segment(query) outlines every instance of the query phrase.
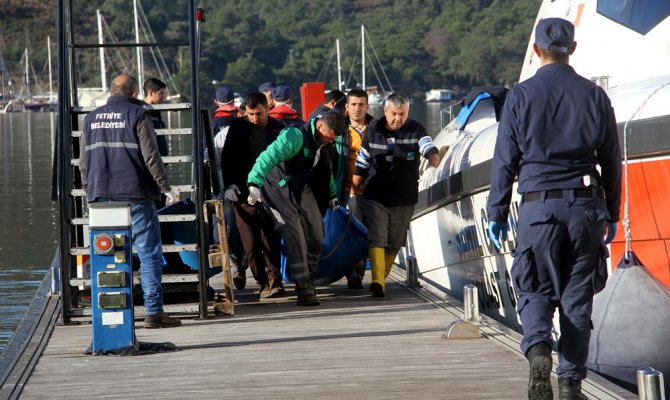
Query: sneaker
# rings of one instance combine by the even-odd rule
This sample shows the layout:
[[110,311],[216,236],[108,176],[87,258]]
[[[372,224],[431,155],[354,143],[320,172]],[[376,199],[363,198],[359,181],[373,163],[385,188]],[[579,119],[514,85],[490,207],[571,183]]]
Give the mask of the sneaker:
[[574,380],[567,378],[559,378],[558,381],[559,396],[559,400],[587,400],[588,398],[581,391],[581,380]]
[[144,326],[146,329],[167,328],[178,327],[183,323],[178,319],[170,316],[164,312],[156,315],[149,315],[145,316]]
[[233,275],[233,282],[236,289],[241,290],[245,288],[246,286],[246,271],[242,271],[236,270],[235,271]]
[[309,295],[298,296],[297,303],[298,306],[316,306],[320,305],[320,302],[318,298],[315,294],[307,294]]
[[281,296],[281,295],[285,293],[285,290],[281,282],[281,280],[275,279],[271,279],[270,282],[269,287],[270,293],[268,297],[272,298]]
[[270,287],[266,284],[262,285],[261,285],[259,289],[259,297],[262,298],[269,298],[271,294],[271,292]]
[[527,354],[530,366],[529,371],[528,400],[549,400],[553,399],[553,395],[550,378],[552,367],[551,348],[545,343],[538,343],[530,348]]
[[374,297],[385,297],[384,289],[380,283],[376,282],[372,282],[370,285],[369,289],[372,293],[373,298]]

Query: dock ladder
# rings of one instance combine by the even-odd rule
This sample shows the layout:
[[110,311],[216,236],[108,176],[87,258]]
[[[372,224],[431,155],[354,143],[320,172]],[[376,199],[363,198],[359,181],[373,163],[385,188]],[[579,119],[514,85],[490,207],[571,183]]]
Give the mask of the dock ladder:
[[[94,44],[75,41],[75,32],[82,16],[74,14],[73,0],[58,0],[59,39],[59,79],[58,130],[54,155],[54,184],[59,213],[60,278],[62,303],[61,322],[68,325],[74,317],[90,315],[90,309],[82,299],[82,289],[91,283],[86,274],[85,262],[89,254],[87,205],[79,169],[80,143],[84,116],[96,107],[79,105],[77,72],[80,57],[87,51],[96,51],[103,48],[150,48],[173,47],[188,48],[190,59],[190,103],[163,104],[151,106],[167,115],[168,129],[156,129],[156,134],[167,136],[171,154],[162,158],[168,169],[171,186],[181,194],[181,199],[189,196],[194,207],[186,212],[159,215],[162,231],[172,223],[194,232],[195,239],[188,243],[182,242],[163,243],[163,251],[167,260],[188,252],[196,259],[197,269],[182,268],[180,273],[163,273],[164,292],[198,292],[198,303],[165,304],[165,310],[169,313],[180,312],[197,313],[201,319],[208,316],[208,297],[212,297],[208,282],[210,267],[209,258],[211,230],[216,229],[203,206],[212,192],[219,193],[218,181],[203,161],[204,147],[209,149],[209,159],[214,160],[212,138],[207,110],[201,110],[198,98],[198,61],[199,13],[192,0],[177,1],[188,8],[189,40],[183,42]],[[230,263],[220,261],[216,264],[226,266]],[[134,284],[139,285],[139,278],[133,278]],[[230,279],[230,270],[224,272]]]

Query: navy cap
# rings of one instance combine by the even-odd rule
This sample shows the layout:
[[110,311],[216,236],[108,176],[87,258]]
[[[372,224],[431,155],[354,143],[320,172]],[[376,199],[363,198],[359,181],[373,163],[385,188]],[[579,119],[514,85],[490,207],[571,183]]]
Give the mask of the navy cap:
[[262,93],[266,91],[272,91],[277,85],[273,82],[269,81],[271,82],[266,82],[262,84],[258,87],[258,91]]
[[535,43],[540,48],[567,54],[574,41],[574,25],[570,22],[564,19],[558,18],[545,18],[538,22],[535,32]]
[[232,88],[228,86],[222,86],[218,88],[216,92],[215,97],[217,101],[223,103],[227,103],[233,101],[234,97],[234,92]]
[[291,99],[291,91],[290,87],[286,86],[278,86],[273,89],[272,90],[272,95],[273,99],[279,102],[285,102]]

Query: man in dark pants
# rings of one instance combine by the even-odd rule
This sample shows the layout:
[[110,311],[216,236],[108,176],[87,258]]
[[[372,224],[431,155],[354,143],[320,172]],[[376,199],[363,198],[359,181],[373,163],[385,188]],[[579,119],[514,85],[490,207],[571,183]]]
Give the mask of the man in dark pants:
[[[247,201],[251,206],[262,200],[271,213],[277,228],[285,242],[287,262],[296,288],[298,306],[315,306],[321,303],[316,295],[312,279],[316,271],[321,253],[324,234],[323,222],[320,207],[326,201],[331,208],[338,207],[336,186],[330,170],[321,168],[317,172],[315,168],[321,158],[327,158],[324,147],[330,144],[344,132],[344,123],[342,115],[338,112],[329,112],[316,119],[311,120],[301,127],[286,127],[278,137],[257,159],[247,179],[249,194]],[[329,201],[317,197],[319,192],[324,194],[323,185],[330,188],[324,191],[330,195]]]
[[254,276],[260,287],[259,294],[261,298],[276,297],[284,292],[280,268],[281,247],[279,234],[274,228],[272,218],[260,204],[252,205],[247,203],[248,192],[246,182],[247,177],[257,158],[278,136],[284,126],[281,122],[268,117],[268,104],[265,94],[256,92],[248,95],[245,102],[246,108],[246,116],[231,121],[221,157],[221,168],[226,186],[225,191],[225,198],[232,203],[245,258],[248,262]]
[[119,75],[112,82],[107,103],[88,114],[84,121],[81,147],[83,151],[80,161],[80,171],[88,202],[119,201],[130,202],[133,247],[137,250],[140,261],[141,281],[146,311],[144,328],[166,328],[180,326],[181,321],[166,314],[163,308],[162,269],[162,244],[158,217],[155,204],[162,191],[166,196],[168,205],[179,200],[179,193],[169,186],[167,171],[161,159],[151,121],[142,102],[136,99],[139,88],[137,80],[129,75]]
[[507,223],[514,179],[518,174],[518,192],[522,194],[522,203],[519,209],[517,243],[513,253],[512,279],[518,296],[517,310],[521,319],[524,333],[521,347],[530,363],[528,395],[529,399],[552,399],[553,395],[550,380],[551,369],[552,319],[555,308],[559,309],[560,337],[558,342],[559,364],[557,370],[560,399],[587,399],[581,391],[581,382],[587,375],[586,363],[590,338],[593,295],[604,288],[606,277],[607,244],[614,238],[619,214],[621,187],[621,157],[614,113],[605,91],[590,81],[578,75],[569,64],[569,56],[575,51],[574,26],[568,21],[556,17],[540,20],[536,28],[534,50],[540,59],[541,66],[533,77],[512,88],[507,96],[502,113],[492,165],[491,188],[488,200],[489,238],[499,250],[502,246],[499,239],[506,240]]

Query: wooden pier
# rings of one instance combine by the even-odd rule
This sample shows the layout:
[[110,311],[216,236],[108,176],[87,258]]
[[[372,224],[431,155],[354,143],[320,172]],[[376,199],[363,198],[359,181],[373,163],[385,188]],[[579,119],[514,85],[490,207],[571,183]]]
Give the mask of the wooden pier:
[[[184,314],[183,326],[171,329],[145,330],[141,319],[136,320],[136,336],[140,342],[173,342],[179,351],[128,357],[94,356],[83,354],[91,339],[91,324],[57,326],[20,394],[20,399],[79,399],[102,398],[145,399],[506,399],[526,399],[528,364],[518,350],[519,335],[508,332],[490,321],[478,325],[483,337],[474,339],[445,339],[445,327],[462,316],[459,301],[439,297],[425,288],[407,289],[398,282],[405,274],[394,271],[387,287],[388,297],[381,299],[371,298],[367,289],[348,290],[345,280],[316,289],[322,305],[315,307],[296,307],[294,293],[289,289],[285,298],[259,300],[254,286],[236,293],[235,317],[220,316],[204,321]],[[591,399],[637,398],[606,381],[584,381],[584,390]]]

